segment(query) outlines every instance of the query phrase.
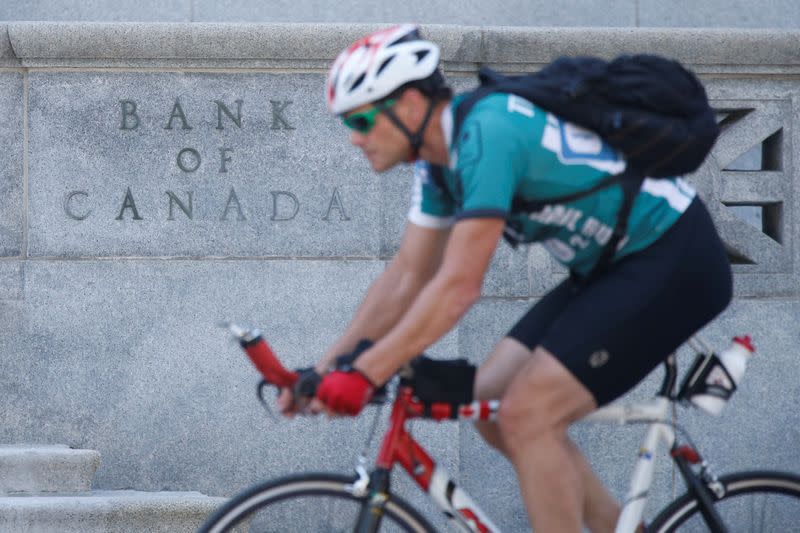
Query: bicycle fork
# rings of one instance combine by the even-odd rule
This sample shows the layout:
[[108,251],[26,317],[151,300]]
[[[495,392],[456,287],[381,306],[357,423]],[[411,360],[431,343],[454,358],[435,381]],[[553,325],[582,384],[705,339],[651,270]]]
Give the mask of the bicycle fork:
[[[383,515],[384,510],[384,506],[389,497],[390,475],[390,470],[383,468],[376,468],[369,476],[369,481],[366,487],[366,499],[360,510],[359,515],[354,530],[355,533],[375,533],[379,530]],[[364,475],[360,471],[359,475]]]
[[691,458],[679,450],[673,450],[673,454],[674,461],[686,483],[689,492],[695,496],[700,511],[710,532],[713,533],[729,533],[714,505],[714,484],[719,484],[713,476],[707,476],[705,462],[703,465],[703,469],[700,475],[696,474],[692,469],[691,464],[699,461],[699,457]]

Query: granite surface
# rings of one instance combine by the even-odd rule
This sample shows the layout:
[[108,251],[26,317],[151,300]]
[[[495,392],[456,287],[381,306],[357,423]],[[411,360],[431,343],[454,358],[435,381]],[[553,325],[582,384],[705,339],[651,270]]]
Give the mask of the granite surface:
[[426,23],[463,25],[470,24],[507,26],[644,27],[796,28],[800,27],[800,12],[797,4],[791,1],[753,0],[709,0],[699,4],[685,0],[660,1],[654,0],[621,0],[609,3],[596,0],[567,0],[557,3],[540,0],[510,0],[486,3],[467,0],[454,0],[447,2],[432,2],[417,0],[395,3],[348,0],[332,3],[321,0],[273,0],[269,2],[255,1],[170,0],[166,2],[124,0],[112,3],[98,1],[52,0],[47,2],[7,2],[0,5],[0,20],[183,22],[301,22],[310,23],[414,21]]
[[315,74],[120,74],[36,73],[30,75],[30,150],[36,154],[30,161],[30,255],[35,256],[133,256],[244,257],[311,256],[378,257],[380,244],[378,183],[355,151],[347,149],[347,136],[338,120],[326,114],[322,97],[323,77]]
[[4,73],[0,70],[0,144],[4,148],[0,152],[0,257],[22,255],[24,210],[23,202],[24,190],[23,162],[24,158],[23,105],[23,76],[18,73]]
[[[0,443],[56,443],[99,450],[103,457],[95,485],[103,489],[198,490],[211,495],[228,495],[259,479],[301,470],[350,470],[372,422],[368,415],[352,420],[270,421],[255,400],[256,373],[215,322],[227,318],[263,327],[288,367],[308,365],[343,328],[365,291],[397,249],[407,213],[412,171],[405,166],[379,176],[372,172],[337,119],[326,114],[323,98],[324,70],[339,49],[379,22],[293,25],[274,20],[269,24],[8,23],[0,26],[0,284],[0,386],[7,408],[0,410]],[[534,68],[561,53],[659,51],[684,59],[702,75],[724,130],[707,163],[689,179],[706,202],[734,260],[736,302],[704,332],[715,348],[723,348],[734,334],[752,332],[759,352],[729,408],[715,421],[692,411],[681,416],[697,442],[721,471],[760,467],[800,471],[797,454],[785,443],[797,441],[796,327],[800,286],[795,156],[800,150],[793,126],[800,117],[798,30],[539,28],[427,25],[425,34],[443,43],[445,72],[460,90],[472,86],[477,65],[487,61],[510,70]],[[496,341],[534,301],[567,273],[538,246],[513,251],[501,244],[494,257],[481,300],[460,325],[431,350],[434,356],[482,361]],[[486,448],[468,425],[419,423],[414,432],[443,463],[511,532],[527,528],[510,466]],[[641,435],[638,428],[579,426],[572,435],[616,494],[623,495]],[[670,466],[663,460],[653,495],[658,504],[672,492]],[[628,397],[647,397],[659,381],[658,371]],[[402,474],[397,476],[401,494],[423,503]],[[629,17],[625,2],[609,8],[608,17]],[[237,20],[241,7],[222,3],[228,20]],[[254,7],[253,19],[275,15]],[[202,1],[192,3],[195,17],[202,17]],[[692,355],[681,355],[683,369]]]

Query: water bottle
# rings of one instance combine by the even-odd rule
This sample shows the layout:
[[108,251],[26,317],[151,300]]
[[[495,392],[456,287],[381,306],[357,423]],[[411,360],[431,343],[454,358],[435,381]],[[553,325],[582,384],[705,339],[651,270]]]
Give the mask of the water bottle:
[[693,395],[690,401],[700,408],[714,415],[719,414],[730,396],[735,390],[745,371],[747,363],[755,350],[749,336],[735,337],[730,347],[717,356],[718,362],[708,372],[704,380],[705,388],[704,393]]

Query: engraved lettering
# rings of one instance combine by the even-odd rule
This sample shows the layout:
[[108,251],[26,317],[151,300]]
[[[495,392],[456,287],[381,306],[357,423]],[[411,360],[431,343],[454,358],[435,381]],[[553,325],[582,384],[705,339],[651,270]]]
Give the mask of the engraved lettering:
[[283,114],[285,109],[293,102],[289,101],[278,101],[270,100],[272,108],[272,119],[271,130],[277,130],[282,129],[291,130],[296,129],[290,125]]
[[182,124],[182,130],[191,130],[192,128],[188,123],[184,112],[180,104],[179,99],[176,98],[174,106],[167,125],[164,129],[172,130],[172,123],[175,118],[181,119]]
[[175,204],[179,207],[190,220],[192,219],[193,207],[193,191],[187,191],[188,201],[188,207],[171,191],[165,191],[169,199],[169,213],[167,221],[175,221],[173,208]]
[[133,216],[133,220],[142,220],[142,217],[140,217],[137,209],[135,203],[134,199],[131,192],[130,187],[128,187],[126,193],[123,203],[118,216],[115,220],[123,220],[123,216],[126,209],[131,209]]
[[72,191],[65,196],[64,207],[65,212],[68,217],[75,220],[80,221],[85,220],[91,214],[92,210],[88,210],[83,214],[76,214],[71,207],[71,203],[73,199],[77,196],[86,198],[89,196],[87,192],[83,191]]
[[237,221],[243,221],[247,220],[243,212],[238,198],[233,187],[231,187],[228,199],[226,204],[225,209],[220,219],[222,221],[226,221],[227,219],[228,212],[232,204],[235,205],[237,212]]
[[214,100],[217,105],[217,109],[218,123],[216,129],[219,130],[223,130],[224,128],[222,124],[222,115],[223,113],[229,117],[237,127],[241,129],[241,109],[243,101],[244,100],[238,99],[234,101],[237,105],[237,112],[235,117],[226,105],[222,101]]
[[[120,100],[121,110],[122,111],[121,130],[134,130],[138,128],[140,121],[137,112],[137,106],[135,101],[129,100]],[[129,118],[132,119],[132,125],[129,121]]]
[[232,158],[226,157],[228,152],[233,152],[233,148],[220,148],[221,158],[221,162],[220,173],[226,173],[227,171],[226,163],[232,161]]
[[[177,160],[177,164],[180,169],[185,172],[190,173],[196,171],[199,167],[201,163],[201,157],[198,151],[192,148],[184,148],[178,153]],[[193,160],[194,166],[191,167],[186,165],[185,157],[188,153]]]
[[[286,191],[270,191],[273,199],[273,212],[270,220],[275,221],[285,221],[292,220],[297,214],[299,210],[299,202],[296,196],[290,192]],[[288,199],[292,202],[293,208],[291,215],[278,216],[278,198],[282,196]]]
[[340,213],[340,221],[351,221],[350,217],[348,217],[344,208],[340,193],[338,189],[339,188],[335,188],[325,216],[321,219],[324,221],[329,221],[331,212],[335,207]]

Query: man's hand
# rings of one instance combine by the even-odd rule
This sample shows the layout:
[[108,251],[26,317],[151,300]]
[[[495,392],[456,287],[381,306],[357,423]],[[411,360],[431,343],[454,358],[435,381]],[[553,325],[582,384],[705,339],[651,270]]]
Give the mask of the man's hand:
[[374,387],[362,373],[355,371],[335,371],[328,374],[323,378],[317,390],[317,397],[326,407],[330,414],[342,414],[354,416],[358,414],[369,401],[374,393]]
[[305,369],[298,369],[298,379],[293,388],[285,388],[281,389],[278,401],[278,407],[281,413],[289,418],[301,412],[310,412],[314,414],[321,411],[322,407],[319,401],[314,398],[318,387],[323,377],[316,372],[314,368],[307,368]]

